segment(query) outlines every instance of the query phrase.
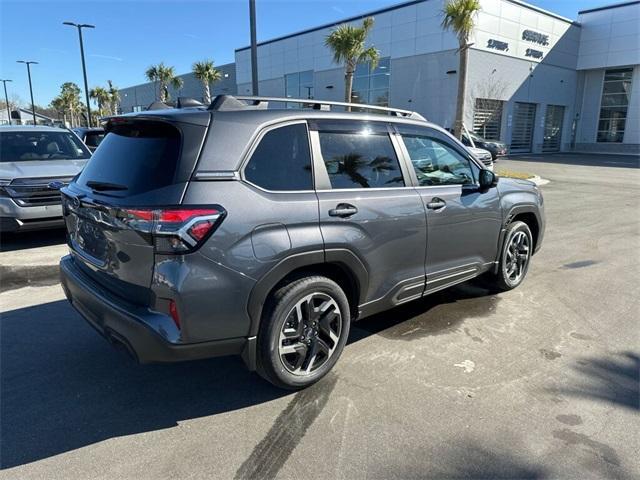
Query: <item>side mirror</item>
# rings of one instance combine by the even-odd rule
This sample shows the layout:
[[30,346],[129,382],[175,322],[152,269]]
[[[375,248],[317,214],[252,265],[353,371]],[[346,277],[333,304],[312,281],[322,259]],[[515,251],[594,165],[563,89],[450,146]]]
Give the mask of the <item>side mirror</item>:
[[479,176],[479,182],[481,190],[485,190],[496,186],[498,182],[498,177],[495,173],[490,170],[486,169],[481,169]]

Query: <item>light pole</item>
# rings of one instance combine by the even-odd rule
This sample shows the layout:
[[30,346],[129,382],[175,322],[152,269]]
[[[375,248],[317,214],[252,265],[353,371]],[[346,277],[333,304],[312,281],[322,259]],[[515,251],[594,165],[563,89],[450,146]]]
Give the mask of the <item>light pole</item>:
[[37,125],[35,113],[35,106],[33,97],[33,93],[31,77],[30,72],[30,65],[33,64],[38,64],[38,62],[34,61],[28,61],[20,60],[16,62],[26,64],[27,68],[29,85],[31,102],[32,109],[33,123],[35,127]]
[[251,51],[252,84],[252,92],[254,96],[258,96],[258,81],[257,58],[257,51],[256,28],[256,23],[255,0],[249,0],[250,20]]
[[79,37],[82,66],[83,72],[85,92],[87,112],[87,117],[88,127],[91,127],[91,115],[89,99],[89,94],[87,77],[85,60],[83,43],[82,28],[89,28],[93,29],[96,26],[88,24],[78,24],[71,22],[63,22],[64,25],[72,26],[77,28]]
[[12,80],[8,79],[0,79],[3,82],[4,88],[5,99],[9,125],[11,125],[12,124],[11,119],[11,115],[8,98],[6,83],[8,82],[12,82]]

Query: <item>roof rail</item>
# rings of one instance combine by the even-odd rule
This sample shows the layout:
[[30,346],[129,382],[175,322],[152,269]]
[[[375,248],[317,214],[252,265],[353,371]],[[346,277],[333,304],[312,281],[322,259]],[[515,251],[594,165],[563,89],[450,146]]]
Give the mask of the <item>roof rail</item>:
[[280,103],[298,103],[304,106],[309,105],[315,110],[331,111],[333,107],[342,107],[345,111],[349,108],[354,109],[370,111],[373,113],[382,113],[394,116],[422,120],[426,120],[423,116],[414,111],[365,104],[309,99],[277,97],[245,96],[219,95],[214,98],[208,109],[218,111],[238,110],[247,109],[268,109],[269,102]]

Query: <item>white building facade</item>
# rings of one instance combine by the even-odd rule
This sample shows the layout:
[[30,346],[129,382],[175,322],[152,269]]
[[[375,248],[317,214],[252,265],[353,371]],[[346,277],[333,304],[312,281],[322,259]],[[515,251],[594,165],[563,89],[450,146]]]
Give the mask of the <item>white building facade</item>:
[[[640,34],[640,0],[581,12],[578,21],[573,21],[516,0],[481,0],[482,9],[478,16],[469,54],[465,119],[467,127],[490,139],[502,140],[509,145],[513,153],[568,151],[573,150],[618,153],[640,153],[640,95]],[[444,0],[417,0],[368,13],[336,23],[260,43],[258,47],[259,95],[344,100],[344,68],[333,62],[332,54],[324,44],[326,36],[340,23],[360,24],[363,18],[371,16],[376,20],[367,42],[380,51],[381,63],[373,72],[365,65],[360,65],[355,75],[353,101],[386,105],[418,111],[431,121],[450,128],[454,121],[458,76],[458,43],[454,35],[441,27]],[[249,47],[236,50],[237,94],[251,94],[251,68]]]

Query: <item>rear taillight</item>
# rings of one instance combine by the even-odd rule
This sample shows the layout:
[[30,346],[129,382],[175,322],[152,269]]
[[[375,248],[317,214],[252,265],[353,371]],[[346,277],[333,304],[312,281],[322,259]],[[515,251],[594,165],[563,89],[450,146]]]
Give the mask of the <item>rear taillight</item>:
[[170,300],[169,303],[169,312],[172,318],[178,329],[181,329],[181,324],[179,314],[176,303],[174,300]]
[[121,209],[119,217],[125,223],[132,228],[145,233],[149,233],[153,236],[156,252],[164,254],[175,254],[186,253],[196,250],[213,232],[223,219],[226,213],[220,206],[208,208],[160,209]]

